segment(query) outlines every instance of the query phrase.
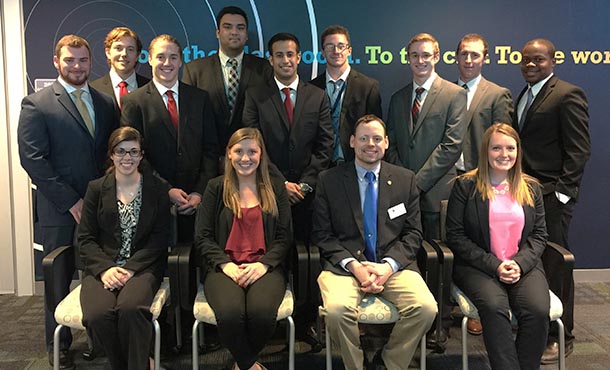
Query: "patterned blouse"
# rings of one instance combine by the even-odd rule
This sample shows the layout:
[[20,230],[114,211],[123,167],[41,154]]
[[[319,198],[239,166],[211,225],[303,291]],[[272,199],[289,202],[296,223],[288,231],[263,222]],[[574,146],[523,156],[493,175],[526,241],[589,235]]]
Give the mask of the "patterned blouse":
[[121,247],[116,257],[115,262],[118,266],[123,266],[130,257],[131,253],[132,241],[135,235],[142,203],[142,182],[141,180],[136,197],[130,202],[126,204],[122,204],[121,200],[117,199],[117,203],[119,218],[119,223],[121,231]]

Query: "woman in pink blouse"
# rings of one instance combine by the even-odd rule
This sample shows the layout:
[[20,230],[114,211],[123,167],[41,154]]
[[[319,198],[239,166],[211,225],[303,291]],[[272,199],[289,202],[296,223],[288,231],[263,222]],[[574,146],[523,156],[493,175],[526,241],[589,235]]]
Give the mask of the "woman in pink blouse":
[[284,265],[291,242],[291,214],[289,201],[283,182],[269,175],[269,163],[261,133],[254,128],[241,128],[232,135],[226,148],[225,175],[214,179],[209,182],[203,197],[196,226],[196,245],[203,258],[203,265],[206,270],[204,288],[208,301],[216,316],[220,341],[229,349],[236,362],[233,369],[265,370],[264,366],[256,361],[260,352],[274,333],[277,311],[286,290],[286,277]]
[[[521,148],[518,134],[510,125],[499,123],[488,128],[483,137],[478,168],[458,177],[453,187],[449,201],[447,217],[447,242],[455,256],[453,281],[470,298],[477,308],[482,322],[484,339],[492,370],[539,370],[541,357],[545,347],[549,321],[549,291],[541,260],[541,256],[546,246],[547,237],[541,188],[536,180],[524,174],[521,165]],[[509,309],[518,320],[518,333],[514,340]]]

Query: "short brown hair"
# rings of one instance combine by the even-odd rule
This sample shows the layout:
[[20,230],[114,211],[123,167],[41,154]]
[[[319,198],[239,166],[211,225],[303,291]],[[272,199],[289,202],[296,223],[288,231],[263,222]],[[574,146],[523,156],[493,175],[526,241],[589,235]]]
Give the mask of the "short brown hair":
[[407,46],[407,52],[411,51],[410,50],[410,46],[415,43],[418,42],[431,42],[433,43],[434,53],[436,54],[440,53],[440,49],[439,44],[436,38],[430,34],[426,33],[420,33],[413,36],[413,37],[409,42]]
[[180,55],[181,60],[183,56],[183,53],[182,48],[178,40],[174,37],[168,34],[161,34],[152,39],[149,45],[149,54],[152,53],[152,50],[155,44],[159,41],[166,41],[174,44],[178,47]]
[[332,25],[330,26],[329,26],[322,32],[321,37],[321,45],[324,46],[325,38],[331,35],[338,34],[340,34],[345,35],[348,44],[352,44],[351,43],[350,37],[348,29],[340,25]]
[[55,56],[60,59],[61,50],[64,46],[77,48],[86,47],[90,57],[91,55],[91,51],[88,41],[83,38],[76,35],[70,34],[62,37],[57,43],[55,49]]
[[383,128],[384,132],[384,135],[387,135],[386,126],[383,120],[377,116],[373,114],[368,114],[363,116],[357,120],[353,127],[352,133],[355,137],[356,130],[359,125],[364,124],[374,121],[375,121],[379,122]]
[[456,54],[459,53],[461,46],[463,42],[481,41],[483,43],[484,49],[484,57],[488,55],[489,46],[487,41],[479,34],[473,33],[469,33],[471,34],[466,34],[458,43],[456,50]]
[[136,42],[138,53],[140,53],[142,49],[142,43],[140,39],[136,33],[130,29],[126,27],[115,27],[108,33],[104,41],[104,45],[105,49],[110,49],[113,43],[126,36],[133,38]]

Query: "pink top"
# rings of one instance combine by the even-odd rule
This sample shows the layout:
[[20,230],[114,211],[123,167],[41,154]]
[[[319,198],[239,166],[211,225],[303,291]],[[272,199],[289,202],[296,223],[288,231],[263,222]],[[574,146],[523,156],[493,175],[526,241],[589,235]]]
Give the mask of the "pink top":
[[495,198],[489,202],[489,224],[491,251],[497,258],[503,261],[510,260],[516,255],[518,248],[525,221],[523,208],[511,197],[508,184],[501,184],[494,187],[494,192]]
[[265,253],[266,249],[262,216],[262,210],[260,206],[256,206],[251,208],[241,208],[242,214],[242,218],[240,219],[234,216],[231,230],[225,248],[225,252],[233,262],[237,264],[257,262]]

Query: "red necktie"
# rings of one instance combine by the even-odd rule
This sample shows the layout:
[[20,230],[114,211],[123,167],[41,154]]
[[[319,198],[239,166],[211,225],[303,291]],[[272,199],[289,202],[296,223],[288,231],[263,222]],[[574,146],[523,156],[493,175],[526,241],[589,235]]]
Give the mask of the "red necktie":
[[174,98],[172,90],[168,90],[167,89],[166,94],[168,98],[167,107],[170,117],[170,118],[175,129],[176,129],[177,132],[179,128],[179,117],[176,102]]
[[290,94],[291,90],[290,88],[286,87],[281,90],[285,94],[284,105],[288,117],[288,121],[292,127],[293,119],[293,105]]
[[413,127],[414,127],[417,121],[419,112],[421,107],[421,96],[425,89],[421,87],[419,87],[414,91],[416,92],[416,96],[412,107],[412,123]]
[[128,82],[122,81],[118,83],[119,91],[119,103],[118,101],[119,109],[121,106],[121,99],[124,95],[128,94],[127,83]]

